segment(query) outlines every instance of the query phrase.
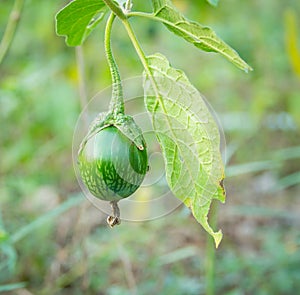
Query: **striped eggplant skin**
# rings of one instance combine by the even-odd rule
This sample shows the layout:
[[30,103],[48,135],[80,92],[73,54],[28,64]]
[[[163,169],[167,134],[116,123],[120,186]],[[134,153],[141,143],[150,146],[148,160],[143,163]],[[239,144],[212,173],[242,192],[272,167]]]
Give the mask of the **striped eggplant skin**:
[[145,147],[142,151],[115,126],[108,126],[94,135],[87,141],[79,154],[78,158],[79,170],[84,184],[93,195],[98,198],[107,201],[118,201],[131,195],[138,189],[142,182],[147,171],[148,164],[147,151]]

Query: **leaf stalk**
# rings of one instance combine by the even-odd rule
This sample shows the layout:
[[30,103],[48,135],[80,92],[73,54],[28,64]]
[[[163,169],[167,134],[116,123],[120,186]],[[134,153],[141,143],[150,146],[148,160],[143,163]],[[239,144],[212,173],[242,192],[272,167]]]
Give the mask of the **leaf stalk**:
[[144,52],[140,45],[132,28],[128,20],[126,19],[122,21],[125,28],[129,37],[142,64],[147,75],[148,75],[156,94],[157,94],[158,97],[157,97],[159,100],[159,92],[157,86],[150,69]]

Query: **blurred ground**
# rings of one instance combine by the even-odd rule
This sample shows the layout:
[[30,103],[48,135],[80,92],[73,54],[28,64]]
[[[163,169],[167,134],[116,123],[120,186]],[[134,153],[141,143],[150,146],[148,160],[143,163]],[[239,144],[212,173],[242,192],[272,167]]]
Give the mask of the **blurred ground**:
[[[55,36],[54,15],[65,3],[61,1],[42,1],[32,0],[25,2],[17,32],[9,51],[0,68],[0,290],[7,294],[103,294],[107,295],[128,294],[205,294],[206,250],[207,235],[183,207],[163,218],[143,223],[126,223],[114,230],[109,230],[105,224],[105,216],[84,198],[77,183],[72,164],[72,139],[74,127],[81,110],[78,86],[78,74],[74,48],[67,48],[62,37]],[[146,53],[161,52],[167,56],[174,67],[183,69],[193,83],[205,96],[216,112],[222,124],[226,138],[227,180],[227,203],[219,206],[219,226],[223,230],[224,238],[216,255],[216,271],[215,282],[216,294],[296,294],[300,287],[300,170],[299,126],[300,122],[300,33],[299,29],[300,1],[253,1],[221,0],[218,8],[211,7],[204,1],[174,1],[188,17],[210,26],[227,42],[234,47],[255,70],[247,76],[218,55],[203,53],[171,34],[160,25],[143,20],[132,20],[133,25]],[[84,44],[83,51],[86,65],[87,97],[91,97],[110,84],[110,78],[103,52],[103,24]],[[118,23],[114,31],[117,36],[113,45],[123,78],[140,75],[142,67],[125,33]],[[0,14],[0,35],[2,37],[13,1],[2,0]],[[140,8],[149,9],[149,4],[140,2]]]

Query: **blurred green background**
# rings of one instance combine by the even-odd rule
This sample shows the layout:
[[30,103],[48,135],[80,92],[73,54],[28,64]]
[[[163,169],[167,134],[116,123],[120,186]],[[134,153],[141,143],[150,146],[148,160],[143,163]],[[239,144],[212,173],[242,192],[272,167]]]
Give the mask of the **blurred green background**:
[[[105,223],[105,216],[85,199],[76,180],[72,162],[72,139],[74,127],[81,110],[79,90],[78,59],[73,48],[68,48],[61,37],[55,35],[54,15],[67,1],[47,1],[25,0],[19,24],[11,46],[0,67],[0,290],[6,294],[97,294],[101,295],[136,294],[206,294],[209,250],[208,235],[182,206],[172,214],[150,222],[138,223],[125,222],[115,230],[110,230]],[[218,222],[225,236],[216,254],[214,287],[216,294],[296,294],[300,289],[300,131],[300,2],[296,0],[278,1],[255,1],[221,0],[217,8],[210,7],[205,1],[177,0],[175,5],[190,18],[210,26],[254,68],[253,72],[245,74],[218,55],[200,52],[196,48],[168,32],[162,25],[135,18],[132,23],[146,53],[161,52],[168,57],[173,66],[184,70],[194,85],[203,93],[219,116],[226,138],[226,173],[227,203],[219,206]],[[85,64],[87,98],[91,98],[100,90],[110,85],[110,77],[103,51],[103,22],[82,47]],[[123,78],[141,75],[142,67],[123,29],[117,22],[114,34],[114,50]],[[0,38],[2,38],[14,0],[0,0]],[[150,10],[149,1],[138,1],[136,9]]]

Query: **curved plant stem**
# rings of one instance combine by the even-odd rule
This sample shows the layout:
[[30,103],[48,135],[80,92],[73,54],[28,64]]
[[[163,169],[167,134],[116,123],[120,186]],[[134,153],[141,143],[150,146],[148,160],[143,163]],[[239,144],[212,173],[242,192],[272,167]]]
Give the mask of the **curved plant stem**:
[[150,75],[150,71],[147,62],[146,57],[139,43],[131,26],[128,20],[124,20],[122,21],[128,34],[131,41],[142,63],[144,67],[147,72],[147,74],[149,73]]
[[137,53],[142,64],[147,75],[148,75],[152,85],[158,97],[157,96],[158,100],[160,98],[158,88],[152,74],[147,61],[145,54],[142,49],[139,43],[131,26],[128,20],[126,19],[121,21],[123,22],[123,26],[124,25],[130,39]]
[[1,64],[13,40],[17,25],[20,19],[20,17],[23,6],[24,1],[22,0],[15,0],[13,8],[10,14],[6,28],[0,44],[0,64]]
[[[160,105],[165,114],[166,112],[167,114],[164,103],[159,91],[157,84],[148,64],[147,59],[139,43],[131,26],[128,20],[126,19],[122,21],[134,47],[138,55],[146,73],[152,85],[157,101]],[[168,116],[166,118],[170,129],[172,131],[170,120]],[[174,138],[176,137],[174,134]]]
[[120,75],[119,70],[114,58],[111,47],[111,35],[112,25],[114,21],[115,17],[115,13],[111,13],[109,17],[106,25],[105,36],[105,49],[106,55],[110,70],[112,79],[112,96],[110,105],[109,109],[115,118],[118,114],[124,114],[124,105],[123,94]]

